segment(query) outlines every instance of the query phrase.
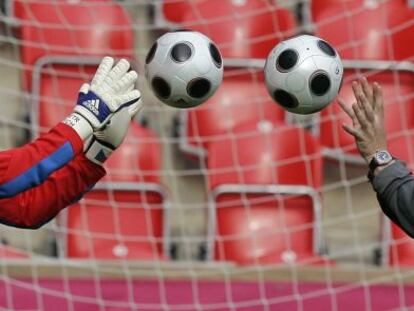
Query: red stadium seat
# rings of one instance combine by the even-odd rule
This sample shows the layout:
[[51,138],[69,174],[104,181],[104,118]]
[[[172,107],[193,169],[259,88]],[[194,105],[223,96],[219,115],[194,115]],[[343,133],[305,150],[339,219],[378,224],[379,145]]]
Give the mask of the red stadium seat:
[[168,247],[164,238],[164,198],[161,191],[156,188],[136,188],[132,182],[129,189],[121,189],[114,184],[106,189],[92,191],[78,204],[68,209],[66,213],[66,224],[68,232],[65,239],[66,251],[66,256],[72,258],[117,259],[156,260],[162,260],[168,257],[165,251]]
[[388,264],[392,266],[413,267],[414,265],[414,240],[410,237],[395,224],[393,223],[389,225],[391,225],[391,235],[390,246],[388,250],[389,261]]
[[191,11],[196,11],[192,13],[196,14],[197,5],[194,3],[200,4],[198,3],[207,2],[207,0],[187,0],[173,1],[165,0],[162,4],[162,11],[164,18],[171,22],[175,23],[179,23],[182,22],[183,16],[186,12]]
[[314,137],[302,129],[282,124],[272,127],[271,122],[242,125],[234,130],[234,135],[230,135],[225,139],[210,143],[208,161],[210,196],[210,216],[209,233],[210,237],[215,236],[215,250],[209,245],[210,257],[220,260],[234,261],[241,265],[256,264],[305,262],[318,264],[323,261],[317,254],[320,247],[320,233],[317,229],[321,214],[318,190],[321,185],[322,163],[319,143]]
[[[199,14],[200,6],[203,2],[209,2],[206,0],[168,0],[164,0],[162,4],[162,10],[164,17],[169,21],[174,23],[178,23],[183,22],[184,17],[187,12],[191,12],[192,16],[196,16]],[[221,0],[220,5],[225,5],[230,4],[233,8],[232,12],[236,13],[245,11],[248,9],[253,10],[257,10],[270,7],[273,5],[271,0],[251,0],[244,2],[237,3],[237,1],[229,0]]]
[[211,190],[223,184],[264,184],[271,185],[276,184],[299,185],[306,185],[316,189],[320,188],[322,179],[321,172],[320,143],[304,129],[284,124],[278,124],[274,125],[267,121],[247,123],[234,129],[231,134],[210,144],[209,149],[208,167],[211,171],[209,178]]
[[[86,195],[86,201],[67,210],[67,221],[65,225],[75,233],[67,235],[67,256],[79,258],[120,258],[152,260],[157,258],[161,259],[166,256],[161,249],[161,234],[164,224],[162,207],[165,202],[158,174],[161,168],[161,154],[160,145],[154,133],[150,130],[134,124],[130,128],[127,136],[121,147],[110,157],[105,165],[108,174],[101,181],[119,185],[107,191],[94,191]],[[41,97],[38,107],[38,124],[45,130],[55,125],[72,111],[81,83],[90,79],[90,75],[95,71],[95,67],[53,65],[44,70],[39,85]],[[122,187],[125,183],[134,185],[139,184],[142,190],[148,188],[154,190],[148,191],[137,190],[133,192],[127,187]],[[106,237],[101,238],[100,234]]]
[[183,130],[180,134],[180,146],[182,151],[191,155],[202,156],[210,143],[220,139],[222,135],[227,135],[231,134],[234,128],[245,123],[255,123],[261,120],[267,120],[273,123],[279,123],[284,121],[285,115],[284,110],[272,101],[268,94],[264,83],[262,74],[244,74],[233,75],[225,77],[222,84],[215,95],[209,100],[198,108],[182,112],[182,126]]
[[44,61],[50,61],[49,56],[88,58],[86,57],[100,57],[108,55],[131,58],[133,54],[133,36],[131,22],[128,14],[122,6],[109,0],[96,1],[88,0],[76,4],[65,1],[55,1],[51,3],[35,0],[15,0],[15,16],[21,22],[20,35],[22,41],[21,52],[22,63],[25,67],[24,76],[24,85],[25,89],[31,90],[31,78],[33,65],[40,66],[39,61],[45,57]]
[[381,259],[380,264],[385,265],[391,266],[410,267],[414,267],[414,240],[388,218],[384,215],[382,215],[382,224]]
[[199,31],[210,37],[219,47],[223,56],[227,58],[265,58],[274,46],[283,39],[294,34],[295,26],[295,20],[293,15],[289,10],[276,7],[263,0],[251,0],[243,2],[239,5],[236,1],[224,0],[211,0],[207,1],[197,1],[192,4],[192,9],[185,12],[181,20],[183,28],[187,28]]
[[5,259],[14,259],[12,260],[19,259],[30,259],[31,255],[27,253],[26,252],[8,245],[0,244],[0,258]]
[[[376,81],[381,84],[384,94],[386,127],[389,140],[396,136],[400,135],[406,131],[414,128],[414,100],[412,96],[414,92],[414,75],[410,73],[385,71],[375,74],[373,74],[368,77],[370,81]],[[339,155],[345,155],[345,159],[358,162],[361,158],[359,157],[353,137],[342,129],[342,123],[352,124],[350,118],[342,111],[337,103],[333,103],[321,113],[321,142],[325,148],[325,153],[330,156],[335,157]],[[355,100],[350,83],[345,83],[339,95],[339,97],[344,99],[348,104],[353,104]],[[346,70],[346,80],[355,79],[357,76],[356,71]]]
[[142,127],[135,123],[130,126],[128,134],[124,141],[119,149],[115,151],[105,164],[107,168],[107,174],[102,181],[123,182],[133,182],[160,183],[159,173],[162,169],[161,164],[161,149],[158,139],[153,131],[147,128]]
[[35,95],[35,100],[39,99],[32,108],[32,122],[35,127],[40,127],[34,129],[34,133],[42,133],[47,132],[50,128],[54,126],[72,112],[77,99],[80,86],[84,83],[90,81],[96,69],[97,65],[89,66],[65,65],[61,65],[53,64],[53,65],[44,66],[40,77],[36,76],[34,80],[38,82],[33,91]]
[[414,53],[414,48],[411,42],[414,35],[414,11],[407,7],[407,0],[377,1],[355,0],[312,0],[311,3],[312,18],[315,24],[316,30],[316,34],[324,38],[337,48],[340,54],[343,59],[396,60],[413,59]]

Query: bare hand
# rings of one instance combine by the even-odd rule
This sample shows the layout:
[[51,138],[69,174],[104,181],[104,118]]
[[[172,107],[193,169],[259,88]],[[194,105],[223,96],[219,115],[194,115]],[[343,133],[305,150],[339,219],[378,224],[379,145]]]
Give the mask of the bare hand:
[[387,144],[384,120],[384,107],[382,91],[380,85],[375,82],[372,87],[364,76],[362,80],[352,82],[353,91],[357,102],[353,104],[351,108],[345,104],[341,99],[339,103],[344,112],[352,119],[353,125],[352,127],[345,124],[342,125],[343,129],[354,137],[359,151],[363,158],[369,163],[377,151],[387,149]]

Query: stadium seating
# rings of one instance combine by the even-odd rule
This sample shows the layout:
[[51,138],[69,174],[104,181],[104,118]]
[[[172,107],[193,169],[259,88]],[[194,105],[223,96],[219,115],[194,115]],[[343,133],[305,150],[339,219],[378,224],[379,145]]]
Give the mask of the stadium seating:
[[0,244],[0,258],[4,260],[7,259],[13,259],[11,260],[20,259],[30,259],[31,257],[31,255],[30,254],[26,252],[8,245],[2,244]]
[[[382,2],[356,0],[338,1],[312,0],[311,5],[312,17],[315,24],[315,32],[337,48],[342,58],[348,61],[345,81],[340,96],[351,105],[354,101],[350,82],[362,73],[370,76],[370,80],[380,82],[385,93],[386,113],[386,125],[389,136],[398,135],[414,126],[413,107],[414,102],[409,95],[414,91],[412,74],[401,71],[392,71],[388,70],[376,73],[381,68],[390,69],[392,64],[385,66],[387,61],[411,60],[414,50],[413,46],[409,43],[414,34],[414,26],[412,22],[414,15],[414,11],[408,8],[405,0],[386,1]],[[347,118],[336,103],[321,113],[321,139],[326,155],[336,158],[341,157],[354,163],[363,162],[357,155],[357,151],[352,137],[343,131],[341,127],[342,123],[351,121]],[[365,61],[362,67],[369,70],[356,71],[352,68],[358,68]],[[374,60],[378,63],[368,63]]]
[[[132,124],[125,140],[121,147],[115,151],[106,164],[107,175],[101,181],[110,185],[107,190],[94,191],[86,195],[86,200],[68,209],[64,217],[70,233],[65,237],[66,255],[75,258],[124,258],[149,260],[166,258],[161,243],[164,222],[163,218],[166,201],[164,189],[160,184],[159,173],[161,169],[161,152],[158,140],[153,132],[136,124]],[[41,85],[40,122],[45,129],[49,128],[64,118],[73,108],[80,82],[78,77],[72,78],[68,75],[64,78],[44,74]],[[123,250],[127,250],[128,254],[118,255]],[[53,99],[53,103],[47,102]],[[83,209],[87,210],[86,215]]]
[[38,72],[39,75],[35,76],[35,86],[33,90],[34,98],[31,109],[32,117],[31,117],[34,135],[46,132],[72,112],[77,99],[80,86],[84,83],[90,81],[96,69],[97,64],[84,66],[74,65],[52,64],[42,68],[42,72]]
[[128,134],[120,148],[114,152],[112,156],[108,160],[106,164],[107,168],[107,176],[104,177],[103,181],[122,182],[161,183],[159,174],[162,169],[161,166],[161,152],[160,143],[154,132],[135,123],[133,123],[129,129]]
[[56,63],[60,60],[94,58],[100,58],[106,55],[131,58],[133,54],[133,36],[131,22],[128,14],[122,6],[109,0],[96,1],[92,0],[87,0],[80,3],[75,3],[64,1],[54,1],[53,4],[46,1],[16,0],[14,6],[15,14],[20,23],[19,35],[22,41],[21,50],[21,60],[24,67],[24,88],[30,91],[32,83],[31,78],[34,67],[38,67],[52,62]]
[[414,243],[412,239],[401,229],[393,223],[391,225],[391,241],[390,239],[391,244],[389,250],[389,260],[388,264],[392,266],[410,267],[414,266]]
[[[102,56],[106,55],[133,58],[133,33],[128,14],[121,6],[111,1],[84,1],[80,4],[56,1],[52,5],[43,1],[28,1],[18,0],[15,7],[17,17],[22,21],[21,36],[23,43],[21,50],[22,62],[25,66],[24,78],[26,89],[33,93],[32,122],[34,137],[46,131],[63,119],[72,111],[81,84],[90,80]],[[65,255],[74,258],[95,258],[108,259],[127,258],[152,260],[166,258],[163,246],[167,247],[168,242],[162,243],[164,231],[164,209],[167,204],[163,188],[156,172],[160,170],[160,149],[158,140],[151,130],[133,124],[124,143],[106,163],[107,176],[102,180],[103,184],[85,196],[85,200],[69,209],[61,218],[65,221],[64,225],[68,227],[69,234],[64,237]]]
[[[174,23],[178,23],[182,22],[183,16],[186,12],[191,11],[193,11],[196,7],[193,3],[198,3],[207,2],[207,0],[193,0],[195,1],[188,0],[174,1],[170,1],[166,0],[168,1],[163,1],[162,5],[162,9],[163,17],[168,21]],[[197,13],[192,13],[195,14]]]
[[410,42],[414,34],[414,25],[412,21],[414,17],[414,10],[407,8],[407,0],[378,1],[352,0],[329,1],[321,0],[312,0],[311,5],[311,11],[312,17],[315,27],[316,34],[327,40],[338,49],[340,54],[343,59],[398,60],[404,60],[411,59],[414,54],[414,48]]
[[87,194],[81,202],[67,210],[67,219],[66,224],[68,232],[65,238],[65,257],[76,258],[116,259],[155,260],[167,259],[168,255],[164,250],[168,250],[167,241],[164,237],[164,228],[165,198],[159,188],[146,186],[142,187],[138,184],[130,183],[130,188],[116,186],[120,183],[111,185],[107,189],[95,190]]
[[400,267],[414,267],[414,243],[412,238],[407,235],[404,231],[395,224],[388,219],[384,214],[382,217],[381,254],[380,252],[381,257],[375,259],[379,259],[378,264],[387,266]]
[[159,143],[153,132],[134,123],[130,128],[127,137],[122,145],[111,157],[106,164],[107,175],[96,188],[85,196],[84,200],[67,210],[63,218],[68,228],[68,234],[65,238],[66,256],[77,258],[86,258],[115,259],[120,258],[146,260],[165,259],[169,256],[167,252],[169,248],[167,230],[163,230],[165,225],[164,218],[168,212],[168,204],[164,188],[160,183],[159,173],[161,169],[161,153]]
[[168,204],[164,188],[160,183],[159,173],[161,169],[161,152],[159,143],[153,132],[136,124],[132,124],[125,140],[121,147],[114,153],[105,165],[107,174],[96,188],[86,195],[84,200],[67,210],[59,222],[69,230],[64,239],[65,251],[66,256],[76,258],[120,259],[118,258],[146,260],[167,259],[169,247],[167,233],[164,220]]
[[[183,0],[173,1],[165,0],[162,4],[162,11],[164,18],[170,22],[177,23],[183,22],[183,18],[186,12],[192,12],[192,15],[195,16],[199,14],[199,6],[204,2],[209,2],[206,0]],[[237,3],[237,1],[227,0],[223,0],[219,3],[225,5],[229,4],[233,7],[233,12],[236,13],[240,10],[244,10],[248,8],[252,10],[262,9],[266,7],[270,7],[272,4],[271,0],[251,0],[244,3]]]
[[181,112],[181,120],[180,147],[182,151],[188,155],[197,156],[201,156],[205,155],[205,150],[211,142],[222,139],[222,135],[230,135],[235,127],[245,123],[254,123],[265,119],[273,123],[283,122],[285,117],[284,110],[274,103],[269,96],[265,87],[262,74],[242,72],[230,75],[226,75],[221,86],[212,98],[202,105],[195,109],[189,110],[185,110]]
[[15,15],[21,21],[20,34],[22,42],[21,51],[21,58],[24,66],[23,87],[33,93],[34,102],[31,110],[32,132],[34,137],[40,133],[39,128],[43,131],[47,130],[65,117],[74,105],[80,85],[84,82],[89,81],[102,56],[107,55],[122,57],[133,58],[133,36],[131,22],[127,12],[120,5],[108,0],[96,1],[87,0],[76,4],[63,1],[57,1],[52,4],[41,1],[16,0],[15,5]]
[[269,5],[268,1],[258,0],[252,0],[246,1],[239,5],[236,1],[209,0],[207,1],[194,2],[191,10],[185,11],[181,19],[181,27],[199,31],[210,37],[219,47],[223,57],[230,58],[264,58],[279,41],[294,34],[295,26],[295,20],[293,15],[289,10],[275,7],[274,5]]
[[[414,128],[414,100],[412,97],[414,90],[414,74],[405,72],[397,72],[383,71],[379,73],[368,73],[370,81],[376,81],[381,84],[384,95],[385,109],[385,121],[389,140],[393,137],[404,134],[407,131]],[[353,137],[347,133],[342,128],[342,123],[352,124],[350,118],[344,113],[336,102],[321,112],[321,142],[325,149],[325,154],[334,157],[343,154],[346,160],[356,162],[361,159],[357,153],[356,147]],[[351,105],[355,100],[350,83],[345,83],[339,95],[347,103]],[[345,71],[346,80],[353,80],[358,76],[358,72],[351,70]]]
[[321,246],[320,232],[318,228],[321,214],[318,190],[321,185],[322,164],[319,143],[313,136],[301,129],[287,125],[281,124],[275,126],[266,121],[257,123],[246,124],[234,129],[234,133],[223,140],[212,142],[208,149],[209,154],[208,161],[210,197],[210,216],[209,231],[210,241],[215,240],[215,246],[209,244],[209,257],[218,260],[234,261],[241,265],[258,264],[305,262],[317,264],[323,261],[317,254]]

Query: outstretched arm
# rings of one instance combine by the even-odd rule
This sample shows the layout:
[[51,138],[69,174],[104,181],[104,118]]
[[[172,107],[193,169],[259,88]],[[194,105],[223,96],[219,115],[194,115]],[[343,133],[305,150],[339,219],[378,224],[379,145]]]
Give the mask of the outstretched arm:
[[0,223],[21,228],[36,229],[42,226],[53,218],[63,209],[69,205],[79,200],[83,194],[90,190],[105,174],[103,167],[92,162],[81,153],[66,165],[60,169],[52,173],[42,184],[37,187],[24,191],[13,197],[0,200]]
[[403,163],[397,160],[395,163],[385,168],[375,176],[372,182],[373,187],[377,194],[377,198],[384,213],[394,222],[406,232],[409,236],[414,237],[414,179],[411,174],[411,173]]
[[[115,66],[113,58],[105,57],[102,61],[90,85],[85,83],[81,88],[78,100],[73,113],[44,136],[31,143],[16,149],[0,152],[0,223],[26,228],[37,228],[53,218],[62,209],[78,200],[87,191],[105,174],[102,164],[112,151],[94,138],[85,156],[83,152],[84,144],[93,133],[105,132],[112,128],[113,135],[109,135],[110,141],[115,140],[120,144],[128,126],[128,122],[131,116],[127,112],[136,112],[140,106],[138,102],[141,93],[134,88],[137,77],[136,71],[128,71],[130,66],[127,60],[120,60]],[[126,114],[129,118],[121,118],[120,123],[112,124],[119,116]],[[120,138],[119,128],[125,128]]]
[[[79,154],[83,152],[83,141],[76,131],[66,124],[60,123],[46,134],[33,142],[15,149],[0,152],[0,199],[10,198],[20,193],[40,185],[54,172],[58,170],[67,164]],[[92,128],[90,128],[89,136],[92,134]]]
[[[356,101],[351,107],[347,106],[343,101],[339,100],[340,106],[352,120],[354,126],[343,125],[344,130],[354,136],[359,152],[369,165],[376,152],[387,149],[387,144],[384,119],[384,107],[382,91],[380,86],[376,82],[372,87],[364,77],[360,82],[353,82],[353,89]],[[372,174],[371,182],[375,191],[382,210],[386,215],[409,235],[414,238],[414,179],[404,163],[396,159],[387,164],[382,166],[378,166]]]

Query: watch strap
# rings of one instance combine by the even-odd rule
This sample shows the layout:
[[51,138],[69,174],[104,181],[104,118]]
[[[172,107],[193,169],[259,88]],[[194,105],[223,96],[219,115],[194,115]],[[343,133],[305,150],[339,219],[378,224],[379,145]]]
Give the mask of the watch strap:
[[375,156],[373,157],[369,163],[369,170],[367,176],[367,177],[371,183],[375,175],[374,174],[375,171],[377,167],[386,165],[390,163],[392,161],[396,159],[395,157],[394,157],[387,151],[390,156],[391,156],[391,160],[388,162],[383,164],[379,164]]

